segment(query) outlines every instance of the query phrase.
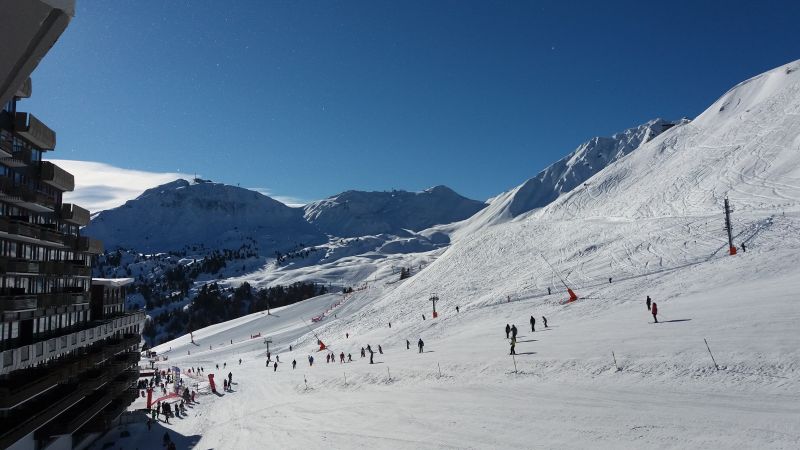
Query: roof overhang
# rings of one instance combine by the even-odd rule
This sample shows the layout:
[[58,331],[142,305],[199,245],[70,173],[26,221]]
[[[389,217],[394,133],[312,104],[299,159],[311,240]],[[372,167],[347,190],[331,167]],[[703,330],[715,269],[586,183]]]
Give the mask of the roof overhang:
[[65,30],[75,11],[75,0],[0,0],[0,26],[3,42],[0,46],[0,107],[10,100],[19,92],[24,93],[26,82],[41,60]]
[[104,286],[111,287],[121,287],[129,284],[133,282],[135,278],[92,278],[92,285]]

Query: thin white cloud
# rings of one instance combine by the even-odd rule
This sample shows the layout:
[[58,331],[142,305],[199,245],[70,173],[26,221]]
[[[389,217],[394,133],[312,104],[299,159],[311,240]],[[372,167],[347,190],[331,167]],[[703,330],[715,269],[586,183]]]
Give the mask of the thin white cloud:
[[283,196],[272,193],[269,189],[265,188],[247,188],[247,189],[258,192],[262,194],[272,198],[288,206],[293,207],[300,207],[304,206],[310,202],[296,197],[288,196]]
[[153,172],[125,169],[102,163],[86,161],[68,160],[50,160],[75,176],[75,191],[64,194],[64,201],[75,204],[88,209],[93,213],[119,206],[136,197],[149,188],[173,181],[180,178],[192,180],[187,174],[163,172]]

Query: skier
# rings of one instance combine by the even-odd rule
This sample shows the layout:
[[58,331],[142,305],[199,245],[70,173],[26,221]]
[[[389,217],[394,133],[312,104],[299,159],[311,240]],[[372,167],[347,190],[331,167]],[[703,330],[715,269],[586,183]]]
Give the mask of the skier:
[[609,284],[613,283],[612,282],[612,277],[609,277]]
[[270,362],[271,362],[271,352],[268,351],[267,354],[267,361]]
[[219,369],[219,365],[217,363],[216,365],[216,369],[218,370]]
[[365,350],[363,346],[361,349],[361,357],[364,358],[365,356]]
[[296,363],[297,365],[296,359],[293,359],[292,364],[293,371],[296,367]]
[[277,370],[278,365],[277,360],[275,363],[274,361],[273,368],[274,370],[272,371],[276,372]]
[[292,345],[290,345],[289,347],[290,353],[292,350]]
[[511,331],[512,338],[516,338],[518,332],[516,326],[512,324]]
[[223,369],[226,368],[226,364],[228,363],[224,362],[223,367]]
[[515,351],[516,337],[512,337],[510,343],[510,355],[514,355],[516,354]]
[[646,299],[646,305],[649,312],[651,309],[651,299],[649,295],[648,295]]
[[388,322],[388,327],[391,328],[391,322]]
[[461,312],[460,311],[460,309],[458,305],[457,304],[456,309],[457,313]]
[[352,356],[349,352],[348,355],[348,362],[352,362]]
[[507,324],[505,328],[505,331],[507,339],[509,338],[509,333],[511,332],[511,328],[509,324]]
[[311,355],[308,356],[309,366],[313,366],[313,356]]
[[407,346],[407,349],[410,349],[410,342],[407,338],[406,342]]
[[530,318],[530,322],[532,330],[532,332],[535,332],[535,322],[536,322],[534,317],[532,315]]
[[276,362],[280,363],[278,362],[280,362],[279,359],[279,355],[276,355]]
[[418,342],[419,353],[423,353],[424,341],[420,338]]
[[341,352],[339,356],[340,356],[340,363],[344,363],[345,359],[345,356],[343,352]]
[[230,385],[232,381],[232,374],[230,371],[228,375],[228,379],[229,385]]
[[382,347],[380,344],[378,347],[379,354],[383,354]]
[[241,365],[242,361],[241,357],[239,360],[239,365]]
[[346,333],[346,338],[349,339],[349,332]]
[[654,302],[653,301],[651,308],[651,312],[653,316],[654,320],[654,323],[658,323],[657,316],[658,309],[657,308],[657,304]]
[[544,316],[542,316],[542,318],[545,328],[548,328],[547,321],[546,317]]
[[551,295],[551,289],[552,288],[548,287],[548,295]]
[[226,381],[223,377],[223,387],[224,391],[226,391],[227,393],[228,387],[227,379]]
[[742,252],[746,252],[746,247],[745,243],[742,243]]
[[181,417],[180,414],[179,405],[176,403],[174,404],[175,416],[179,418]]
[[367,348],[370,354],[370,364],[374,364],[373,358],[374,356],[374,352],[368,344]]
[[326,354],[326,363],[330,363],[330,355],[328,354]]
[[425,317],[424,313],[423,315],[422,313],[422,319],[425,320],[426,320]]

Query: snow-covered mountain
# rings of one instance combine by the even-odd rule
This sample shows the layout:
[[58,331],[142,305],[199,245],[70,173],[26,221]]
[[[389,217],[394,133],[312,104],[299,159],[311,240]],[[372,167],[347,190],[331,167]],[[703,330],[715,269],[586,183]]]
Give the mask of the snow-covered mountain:
[[[202,447],[250,448],[267,438],[280,447],[527,448],[533,443],[546,448],[711,448],[730,447],[799,448],[800,440],[796,427],[800,386],[800,304],[796,300],[800,277],[800,63],[795,61],[736,85],[693,121],[645,142],[546,205],[515,218],[465,232],[442,253],[431,252],[420,271],[401,281],[390,267],[404,261],[375,260],[358,264],[369,286],[348,295],[327,294],[277,311],[272,317],[257,313],[187,334],[154,349],[168,358],[159,367],[189,367],[244,360],[234,369],[236,395],[211,396],[207,380],[194,378],[204,396],[186,418],[168,427]],[[734,203],[733,232],[735,246],[747,245],[747,251],[729,256],[721,204],[725,195]],[[335,355],[357,355],[350,363],[304,364],[309,354],[321,362],[320,341]],[[135,444],[142,448],[158,445],[159,433],[150,433],[140,424]],[[271,371],[265,367],[265,341],[251,336],[270,336],[271,350],[282,361]],[[503,328],[506,323],[519,327],[512,358]],[[379,346],[375,365],[357,356],[366,345]],[[658,305],[658,325],[643,301],[650,296]],[[578,292],[579,299],[569,304],[562,281]],[[239,433],[217,433],[234,419]],[[407,348],[418,339],[426,345],[418,351]],[[434,292],[439,317],[430,316]]]
[[112,249],[118,247],[131,248],[144,252],[175,250],[201,244],[208,248],[222,247],[235,248],[247,241],[254,241],[263,255],[276,250],[281,251],[301,243],[308,245],[327,240],[316,229],[304,220],[301,209],[289,207],[260,193],[238,187],[212,183],[192,184],[185,180],[177,180],[148,190],[138,197],[117,208],[100,212],[84,230],[85,234],[102,240],[107,248]]
[[688,123],[687,119],[672,121],[657,118],[635,127],[624,130],[609,137],[595,137],[583,143],[574,150],[520,185],[491,199],[488,207],[469,219],[469,224],[463,229],[474,230],[489,225],[501,223],[538,208],[544,207],[562,195],[581,185],[598,172],[668,130]]
[[446,186],[438,186],[419,192],[396,191],[384,192],[347,191],[332,197],[308,204],[304,209],[305,218],[325,233],[341,237],[352,237],[385,233],[403,235],[406,229],[417,231],[439,224],[446,224],[466,219],[485,207],[484,203],[463,197]]
[[541,211],[541,217],[564,219],[576,217],[623,217],[629,219],[674,216],[717,214],[724,198],[728,196],[739,212],[760,210],[778,213],[797,207],[797,200],[800,196],[800,61],[795,61],[742,82],[727,92],[693,121],[659,136],[594,176],[588,183],[559,198]]

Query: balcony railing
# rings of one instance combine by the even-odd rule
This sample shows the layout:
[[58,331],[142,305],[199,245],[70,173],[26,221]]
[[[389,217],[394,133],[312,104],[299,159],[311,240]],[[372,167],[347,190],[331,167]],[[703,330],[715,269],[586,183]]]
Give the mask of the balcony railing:
[[89,303],[89,297],[88,293],[84,294],[70,293],[48,293],[46,294],[37,294],[38,308],[68,306]]
[[0,296],[0,312],[18,312],[36,310],[38,306],[37,301],[37,297],[34,295],[23,295],[21,296]]
[[17,259],[2,257],[0,257],[0,273],[30,273],[35,274],[40,272],[40,265],[38,262],[21,259]]
[[[52,242],[71,248],[75,251],[95,254],[99,254],[103,252],[103,246],[102,241],[83,236],[83,237],[58,232],[43,226],[17,220],[11,220],[6,217],[0,217],[0,232],[19,235],[35,239]],[[2,190],[2,181],[3,177],[0,176],[0,190]]]
[[62,191],[73,191],[75,186],[74,176],[65,170],[49,161],[42,161],[41,164],[39,173],[41,181],[46,183]]
[[[135,311],[120,316],[85,329],[61,336],[3,351],[0,358],[0,375],[12,372],[19,369],[34,366],[48,360],[71,352],[79,348],[88,346],[98,341],[106,339],[130,327],[141,325],[145,318],[145,311]],[[103,349],[104,354],[108,349],[111,354],[105,354],[105,358],[113,356],[113,352],[117,353],[138,344],[141,338],[138,334],[126,334],[115,344]]]
[[25,185],[13,184],[8,177],[0,177],[0,190],[8,202],[22,204],[27,208],[41,212],[52,212],[56,206],[56,200],[50,196],[37,191]]
[[90,212],[86,209],[74,204],[64,203],[61,208],[61,218],[62,220],[76,225],[83,226],[87,225],[90,220]]
[[81,276],[86,277],[91,276],[91,268],[84,265],[77,265],[70,262],[56,261],[39,262],[39,272],[43,274],[50,275],[73,276]]
[[41,150],[51,150],[55,148],[56,142],[56,133],[31,114],[23,112],[17,112],[15,118],[15,131]]
[[79,252],[85,252],[93,254],[101,254],[103,251],[103,246],[102,241],[85,236],[81,236],[76,240],[75,250]]

